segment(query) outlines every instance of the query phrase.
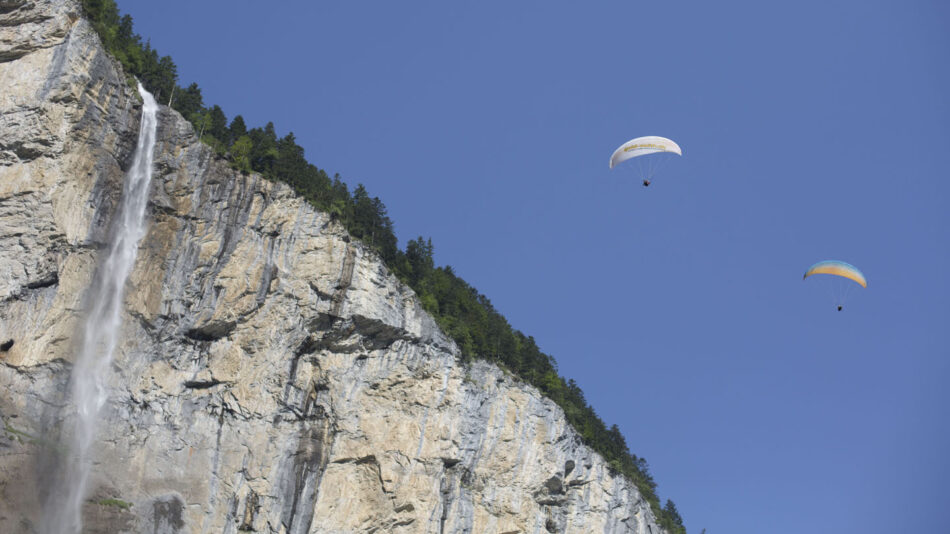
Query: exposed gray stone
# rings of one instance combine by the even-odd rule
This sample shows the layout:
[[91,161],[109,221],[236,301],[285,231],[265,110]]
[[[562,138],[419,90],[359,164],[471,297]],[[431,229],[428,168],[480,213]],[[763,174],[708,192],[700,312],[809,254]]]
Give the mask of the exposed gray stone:
[[[91,495],[84,512],[87,532],[211,533],[482,532],[658,533],[652,512],[631,483],[616,475],[568,426],[561,410],[531,387],[487,363],[460,364],[457,349],[422,308],[412,291],[393,277],[375,255],[349,238],[342,227],[295,196],[287,187],[235,172],[197,139],[190,125],[172,110],[162,108],[148,225],[127,290],[123,331],[110,378],[110,399],[101,429]],[[68,398],[68,378],[86,292],[111,220],[137,135],[141,103],[117,64],[103,50],[76,0],[0,0],[0,189],[0,511],[0,532],[33,532],[42,513],[43,498],[69,452],[60,441],[61,422],[75,411]]]

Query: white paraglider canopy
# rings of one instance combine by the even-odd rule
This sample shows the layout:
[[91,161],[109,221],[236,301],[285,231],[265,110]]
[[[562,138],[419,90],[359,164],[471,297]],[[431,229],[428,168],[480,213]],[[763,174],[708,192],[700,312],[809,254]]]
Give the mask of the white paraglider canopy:
[[610,168],[613,169],[616,165],[632,158],[662,152],[668,152],[683,155],[680,147],[673,141],[667,138],[656,136],[645,136],[633,139],[623,144],[615,150],[610,159]]

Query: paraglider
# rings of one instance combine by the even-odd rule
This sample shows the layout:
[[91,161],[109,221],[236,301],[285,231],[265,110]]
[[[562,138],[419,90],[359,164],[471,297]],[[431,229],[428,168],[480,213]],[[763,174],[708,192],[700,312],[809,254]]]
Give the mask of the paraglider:
[[867,281],[862,272],[852,265],[838,260],[826,260],[817,263],[810,267],[803,276],[803,280],[808,278],[813,275],[820,274],[831,275],[837,277],[830,282],[832,292],[836,302],[837,311],[842,311],[845,299],[853,286],[851,282],[857,283],[863,288],[867,288]]
[[630,159],[637,158],[637,167],[644,187],[649,186],[654,173],[669,159],[668,155],[683,155],[680,147],[673,141],[667,138],[656,136],[646,136],[632,139],[623,144],[615,150],[610,159],[610,169]]

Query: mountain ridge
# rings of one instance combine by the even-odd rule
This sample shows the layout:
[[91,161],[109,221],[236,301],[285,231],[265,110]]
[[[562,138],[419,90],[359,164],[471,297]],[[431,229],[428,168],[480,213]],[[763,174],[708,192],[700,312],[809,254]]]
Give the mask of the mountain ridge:
[[[287,187],[233,169],[199,141],[190,124],[168,108],[162,108],[148,228],[128,287],[123,335],[114,367],[94,492],[84,511],[88,531],[223,532],[347,532],[383,529],[405,532],[518,531],[659,532],[651,509],[635,488],[581,442],[557,406],[532,387],[483,362],[462,364],[455,343],[443,335],[409,288],[327,214],[315,211]],[[0,412],[4,420],[0,464],[5,506],[0,506],[0,526],[30,532],[36,527],[45,489],[68,454],[57,450],[57,430],[70,411],[65,396],[74,333],[100,244],[105,241],[137,129],[139,105],[115,60],[108,56],[75,2],[15,2],[0,27],[0,82],[13,89],[0,99],[0,241],[5,243],[0,261],[7,280],[0,290],[0,338],[14,341],[0,356]]]

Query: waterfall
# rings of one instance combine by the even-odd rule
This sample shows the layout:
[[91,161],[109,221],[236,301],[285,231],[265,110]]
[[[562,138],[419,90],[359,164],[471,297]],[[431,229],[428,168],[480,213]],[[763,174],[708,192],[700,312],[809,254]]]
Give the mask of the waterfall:
[[81,514],[92,466],[93,446],[96,440],[98,420],[108,397],[107,379],[121,327],[124,288],[135,261],[139,241],[145,232],[144,216],[152,170],[152,161],[156,134],[158,106],[153,97],[139,83],[138,90],[143,100],[141,124],[132,166],[126,175],[121,199],[110,230],[110,241],[104,257],[99,264],[86,298],[88,312],[82,332],[82,338],[71,376],[71,392],[76,411],[71,441],[64,442],[70,456],[64,468],[62,483],[53,489],[44,514],[45,532],[49,534],[77,534],[82,528]]

